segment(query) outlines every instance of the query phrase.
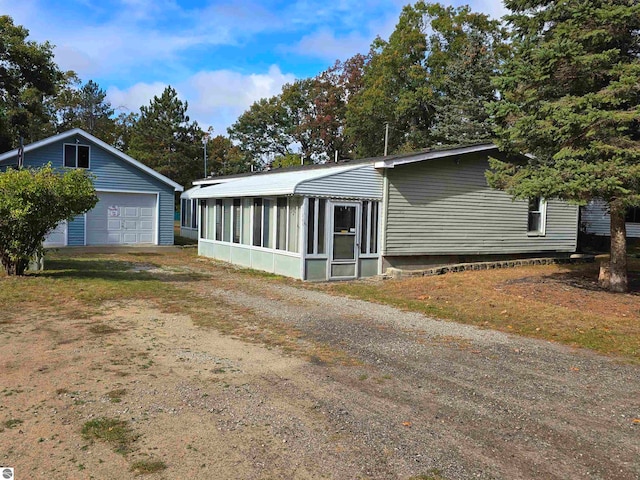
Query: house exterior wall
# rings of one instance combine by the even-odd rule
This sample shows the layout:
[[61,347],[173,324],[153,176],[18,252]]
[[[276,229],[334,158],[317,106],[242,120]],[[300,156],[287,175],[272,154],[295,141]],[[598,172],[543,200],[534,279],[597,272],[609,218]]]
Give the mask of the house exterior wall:
[[[595,200],[590,202],[582,208],[581,217],[581,228],[585,233],[600,236],[610,236],[610,216],[607,210],[606,203],[602,200]],[[640,238],[640,223],[634,223],[626,222],[626,232],[628,238]]]
[[254,269],[291,277],[296,279],[300,279],[300,263],[301,259],[299,254],[293,254],[282,252],[258,250],[246,245],[224,243],[200,239],[198,243],[198,255],[204,256]]
[[[170,186],[117,157],[81,136],[77,135],[42,147],[25,153],[25,166],[32,167],[40,167],[50,162],[54,168],[63,168],[63,147],[67,144],[90,145],[90,163],[88,171],[95,175],[94,184],[97,191],[110,191],[159,193],[158,218],[158,245],[174,245],[174,208],[175,202],[174,189]],[[76,218],[69,224],[69,245],[84,245],[84,215]]]
[[328,197],[348,199],[381,199],[383,195],[383,177],[371,164],[356,169],[301,183],[295,190],[296,195],[301,195],[319,197]]
[[485,178],[488,161],[486,154],[472,154],[462,156],[397,166],[386,171],[388,186],[388,197],[385,202],[384,245],[383,256],[428,256],[493,255],[554,252],[574,252],[576,248],[578,207],[554,200],[548,202],[546,212],[546,228],[544,236],[529,236],[528,231],[528,204],[524,201],[513,201],[506,193],[489,188]]

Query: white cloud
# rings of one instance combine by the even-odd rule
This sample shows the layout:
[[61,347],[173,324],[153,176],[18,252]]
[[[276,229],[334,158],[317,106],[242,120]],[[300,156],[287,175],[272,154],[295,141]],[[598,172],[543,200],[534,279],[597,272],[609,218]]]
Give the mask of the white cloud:
[[139,108],[144,105],[148,105],[151,99],[155,96],[160,96],[167,85],[161,82],[147,83],[140,82],[126,89],[122,90],[116,87],[109,87],[107,90],[107,99],[118,114],[119,113],[139,112]]
[[298,44],[291,48],[290,50],[302,55],[325,59],[331,61],[338,59],[345,60],[357,53],[366,53],[373,38],[366,37],[356,32],[353,32],[343,36],[336,36],[333,32],[328,29],[323,29],[303,37]]
[[509,11],[505,7],[503,1],[489,0],[471,0],[469,4],[473,11],[484,13],[488,15],[494,19],[499,19]]
[[[196,120],[204,129],[212,125],[215,134],[226,134],[226,129],[255,101],[278,94],[285,83],[292,83],[295,79],[294,75],[282,73],[279,67],[274,65],[265,73],[244,74],[228,70],[201,71],[174,85],[181,100],[189,102],[188,114],[192,120]],[[154,95],[159,96],[167,85],[157,82],[152,84],[138,83],[127,89],[122,90],[111,86],[107,91],[107,97],[114,108],[124,111],[139,111],[140,106],[147,105]]]
[[185,97],[189,102],[189,110],[191,117],[198,120],[203,127],[213,126],[215,134],[226,134],[226,129],[254,102],[262,98],[267,98],[280,93],[282,86],[295,80],[295,75],[282,73],[279,67],[274,65],[265,73],[258,73],[244,74],[228,70],[206,71],[199,72],[178,85],[178,90],[184,93]]

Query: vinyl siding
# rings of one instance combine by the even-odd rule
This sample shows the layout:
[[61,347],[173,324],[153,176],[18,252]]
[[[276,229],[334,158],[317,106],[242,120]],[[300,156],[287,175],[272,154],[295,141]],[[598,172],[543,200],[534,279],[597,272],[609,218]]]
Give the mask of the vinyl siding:
[[79,215],[74,218],[69,224],[68,229],[68,246],[83,246],[85,241],[85,215]]
[[355,169],[314,180],[305,181],[298,185],[295,190],[295,194],[302,195],[324,197],[358,199],[381,199],[383,194],[383,182],[382,175],[376,171],[373,165],[368,165]]
[[[175,204],[174,188],[170,186],[106,151],[81,136],[67,138],[63,141],[53,143],[29,152],[25,153],[25,166],[40,167],[50,162],[54,168],[63,168],[63,144],[74,144],[78,139],[78,145],[90,145],[90,172],[95,175],[94,184],[97,191],[106,190],[160,193],[159,210],[159,223],[158,240],[160,245],[174,245],[174,232],[173,228]],[[70,224],[69,237],[69,245],[82,245],[84,241],[84,218],[81,222],[77,219]],[[71,227],[82,230],[72,232]]]
[[[588,234],[603,236],[610,236],[610,218],[606,204],[603,200],[594,200],[583,207],[581,215],[581,228]],[[626,222],[626,229],[627,237],[632,238],[640,238],[640,224]]]
[[385,255],[445,255],[468,254],[505,254],[547,252],[575,252],[577,237],[577,207],[558,201],[548,201],[546,214],[546,236],[529,236],[527,232],[528,206],[526,201],[513,201],[507,193],[489,189],[484,174],[489,165],[486,155],[474,154],[461,157],[429,161],[400,166],[387,170],[389,187],[386,229]]

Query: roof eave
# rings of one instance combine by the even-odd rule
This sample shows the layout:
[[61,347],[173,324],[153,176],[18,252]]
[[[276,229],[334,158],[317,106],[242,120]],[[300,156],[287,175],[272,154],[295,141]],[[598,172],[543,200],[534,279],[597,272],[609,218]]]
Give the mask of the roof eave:
[[[112,146],[79,128],[73,129],[24,146],[24,152],[26,153],[75,135],[79,135],[92,142],[116,156],[163,182],[173,187],[175,191],[180,192],[184,190],[183,186],[136,160]],[[0,155],[0,163],[17,156],[18,149],[15,149]]]
[[444,150],[439,150],[424,152],[414,155],[398,158],[386,159],[377,160],[374,164],[375,169],[389,169],[397,166],[419,162],[423,161],[449,157],[492,150],[496,150],[499,148],[494,144],[480,144],[482,145],[477,145]]

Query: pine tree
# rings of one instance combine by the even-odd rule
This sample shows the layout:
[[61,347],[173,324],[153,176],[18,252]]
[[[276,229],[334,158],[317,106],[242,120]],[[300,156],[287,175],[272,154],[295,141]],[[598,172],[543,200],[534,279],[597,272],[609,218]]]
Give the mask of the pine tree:
[[91,80],[81,86],[81,82],[78,77],[73,74],[68,79],[67,83],[55,100],[58,121],[57,130],[61,132],[74,128],[80,128],[110,144],[116,143],[116,124],[113,117],[114,111],[106,97],[106,93],[98,84]]
[[627,291],[625,211],[629,206],[640,206],[640,3],[634,0],[506,0],[505,5],[513,12],[506,17],[513,30],[511,41],[513,52],[496,84],[503,98],[492,107],[499,126],[500,147],[509,152],[526,152],[533,157],[525,164],[493,161],[489,183],[519,198],[535,197],[558,198],[579,203],[598,198],[607,202],[611,218],[611,235],[610,290],[620,292]]
[[148,106],[141,106],[140,111],[140,116],[131,129],[127,154],[172,179],[183,186],[189,186],[193,180],[201,178],[203,174],[203,132],[195,121],[191,122],[187,113],[188,103],[180,100],[175,89],[168,85],[159,98],[155,95]]

